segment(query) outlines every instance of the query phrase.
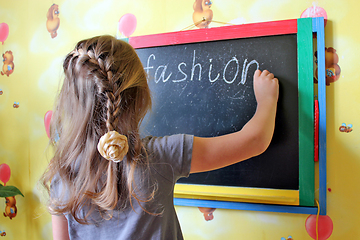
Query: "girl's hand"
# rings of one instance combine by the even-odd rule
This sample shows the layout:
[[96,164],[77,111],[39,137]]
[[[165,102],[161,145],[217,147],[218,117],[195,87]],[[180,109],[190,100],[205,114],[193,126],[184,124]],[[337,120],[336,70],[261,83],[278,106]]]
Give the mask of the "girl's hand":
[[279,93],[279,88],[278,79],[273,76],[275,75],[266,70],[265,69],[262,73],[260,70],[256,70],[254,74],[254,83],[253,81],[255,96],[258,104],[260,105],[264,103],[270,103],[277,102]]

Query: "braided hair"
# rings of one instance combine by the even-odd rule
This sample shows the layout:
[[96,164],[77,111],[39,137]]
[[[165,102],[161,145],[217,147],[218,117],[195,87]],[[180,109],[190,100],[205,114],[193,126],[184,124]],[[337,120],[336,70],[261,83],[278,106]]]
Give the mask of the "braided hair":
[[[92,210],[96,209],[101,212],[108,212],[116,208],[124,208],[134,197],[138,202],[143,200],[138,197],[134,190],[134,171],[140,165],[147,165],[147,160],[139,133],[139,125],[152,104],[145,71],[134,49],[127,43],[110,36],[99,36],[78,42],[73,51],[66,56],[63,66],[65,75],[64,80],[51,121],[51,142],[55,148],[55,153],[49,164],[47,170],[43,175],[42,182],[50,192],[49,181],[58,175],[66,191],[59,197],[55,198],[50,195],[49,208],[52,213],[70,213],[79,223],[87,223],[87,218]],[[110,131],[115,131],[127,137],[129,149],[123,161],[119,163],[104,160],[97,150],[96,146],[101,136]],[[84,207],[91,207],[89,213],[85,216],[80,215],[80,210]]]

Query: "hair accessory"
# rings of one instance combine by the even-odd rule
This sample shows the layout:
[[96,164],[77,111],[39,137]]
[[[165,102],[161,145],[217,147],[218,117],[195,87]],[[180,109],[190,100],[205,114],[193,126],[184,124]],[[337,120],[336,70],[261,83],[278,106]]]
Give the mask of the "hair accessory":
[[121,162],[127,153],[129,148],[128,144],[127,137],[121,134],[120,134],[116,131],[110,131],[105,134],[100,138],[98,143],[97,148],[102,157],[110,161],[117,162]]

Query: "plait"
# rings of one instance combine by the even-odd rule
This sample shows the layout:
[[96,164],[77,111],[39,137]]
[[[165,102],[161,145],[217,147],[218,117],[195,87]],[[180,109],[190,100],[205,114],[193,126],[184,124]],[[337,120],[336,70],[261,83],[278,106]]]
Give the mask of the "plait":
[[119,91],[119,87],[114,78],[111,69],[111,65],[107,66],[105,60],[99,56],[92,50],[85,51],[80,48],[72,51],[73,58],[78,57],[77,61],[83,62],[84,63],[88,61],[97,66],[97,71],[101,75],[100,79],[94,79],[99,87],[100,92],[104,93],[107,99],[106,108],[107,106],[107,111],[106,126],[108,131],[114,131],[112,130],[118,131],[117,127],[119,120],[118,118],[120,114],[121,110],[121,95]]

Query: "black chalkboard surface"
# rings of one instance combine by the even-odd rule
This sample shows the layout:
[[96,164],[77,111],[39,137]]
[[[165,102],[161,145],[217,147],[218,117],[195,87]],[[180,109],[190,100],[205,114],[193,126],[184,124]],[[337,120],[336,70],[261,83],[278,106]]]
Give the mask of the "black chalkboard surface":
[[204,173],[191,174],[189,178],[179,179],[179,183],[280,189],[299,189],[298,93],[297,56],[297,41],[296,34],[279,35],[203,42],[144,48],[137,49],[138,54],[149,76],[149,85],[152,92],[153,102],[153,109],[146,117],[142,125],[141,130],[143,135],[161,136],[182,133],[190,134],[203,137],[217,136],[240,130],[253,115],[256,109],[256,102],[253,91],[253,81],[252,77],[256,69],[272,71],[279,80],[280,86],[280,92],[274,137],[268,150],[261,155],[225,168]]

